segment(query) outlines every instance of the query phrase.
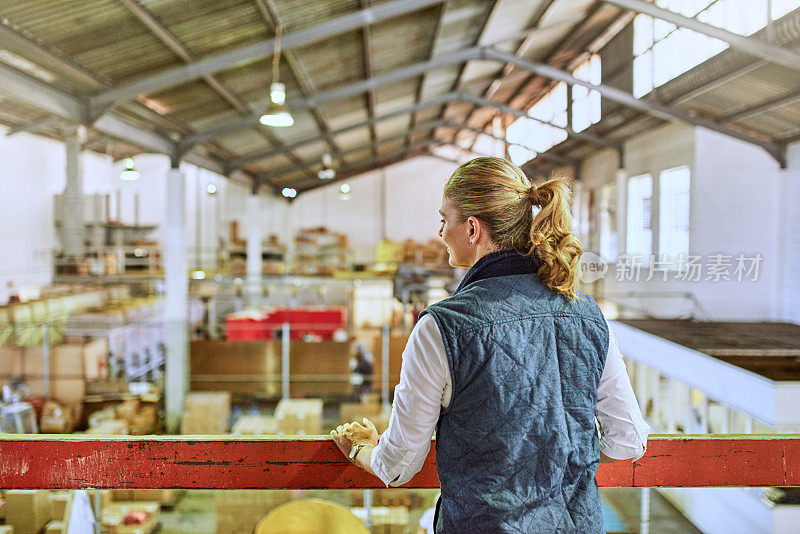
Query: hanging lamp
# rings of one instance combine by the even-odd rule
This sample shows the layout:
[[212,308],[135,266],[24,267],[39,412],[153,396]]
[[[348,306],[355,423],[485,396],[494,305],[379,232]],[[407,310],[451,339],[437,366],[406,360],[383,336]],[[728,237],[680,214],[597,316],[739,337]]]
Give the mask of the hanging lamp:
[[270,102],[265,113],[260,117],[259,122],[264,125],[276,127],[286,127],[294,125],[294,120],[285,103],[286,93],[285,85],[279,82],[280,46],[282,29],[280,25],[276,25],[275,43],[273,56],[272,77],[272,82],[270,86]]
[[139,171],[136,170],[134,166],[134,159],[129,157],[124,159],[124,164],[125,168],[120,174],[120,179],[124,181],[134,181],[139,179],[141,175]]

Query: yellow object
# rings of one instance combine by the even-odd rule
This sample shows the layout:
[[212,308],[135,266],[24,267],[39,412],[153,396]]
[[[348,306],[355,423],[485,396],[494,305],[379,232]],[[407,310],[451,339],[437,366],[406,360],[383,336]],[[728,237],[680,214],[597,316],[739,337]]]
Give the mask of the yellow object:
[[303,499],[289,502],[276,508],[257,524],[254,534],[369,534],[368,530],[360,520],[347,509],[339,505],[326,501],[314,499]]

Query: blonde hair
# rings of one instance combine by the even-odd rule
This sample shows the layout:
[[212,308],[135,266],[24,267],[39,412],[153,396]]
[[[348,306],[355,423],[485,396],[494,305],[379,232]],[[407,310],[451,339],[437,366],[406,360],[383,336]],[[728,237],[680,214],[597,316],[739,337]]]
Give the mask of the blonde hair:
[[[569,183],[563,178],[551,178],[537,185],[533,184],[518,167],[499,157],[479,157],[462,164],[453,173],[444,188],[444,197],[450,201],[464,220],[473,215],[485,224],[491,241],[501,250],[514,249],[525,255],[535,255],[540,265],[537,275],[543,283],[556,292],[571,298],[578,298],[576,291],[578,280],[578,263],[583,250],[580,241],[572,234],[572,218],[570,210],[571,194]],[[533,209],[536,205],[542,207],[534,217]]]

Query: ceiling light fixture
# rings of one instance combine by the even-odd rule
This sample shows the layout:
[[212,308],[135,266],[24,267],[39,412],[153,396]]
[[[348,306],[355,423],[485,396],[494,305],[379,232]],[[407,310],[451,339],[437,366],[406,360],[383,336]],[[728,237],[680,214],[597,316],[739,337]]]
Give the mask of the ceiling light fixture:
[[134,159],[129,157],[124,159],[124,164],[125,168],[120,174],[120,179],[124,181],[135,181],[139,179],[142,174],[134,168]]
[[332,157],[329,153],[325,153],[322,157],[323,168],[318,173],[318,177],[324,180],[333,179],[336,175],[336,171],[332,167],[333,161]]
[[260,117],[259,122],[264,125],[276,127],[285,127],[292,126],[294,122],[293,118],[285,104],[286,92],[285,84],[279,82],[280,44],[282,30],[280,25],[276,25],[275,43],[273,56],[272,77],[272,82],[270,86],[270,103],[265,113]]
[[349,200],[350,196],[351,188],[348,184],[342,184],[339,189],[339,196],[340,200]]
[[296,189],[285,187],[287,188],[283,188],[282,193],[283,196],[290,199],[296,197],[297,193]]

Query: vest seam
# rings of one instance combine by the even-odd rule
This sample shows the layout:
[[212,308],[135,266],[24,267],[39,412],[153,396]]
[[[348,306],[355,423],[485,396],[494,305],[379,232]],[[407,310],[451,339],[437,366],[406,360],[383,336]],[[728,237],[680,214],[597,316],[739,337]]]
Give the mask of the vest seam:
[[[539,313],[520,316],[500,321],[491,321],[469,328],[462,329],[461,333],[465,334],[474,332],[493,326],[506,324],[532,318],[545,317],[575,318],[588,320],[598,325],[605,326],[605,321],[602,321],[593,317],[578,314],[566,313],[553,313],[548,312],[544,313]],[[606,335],[606,346],[608,346],[608,335]],[[437,319],[437,325],[440,323]]]
[[441,319],[435,311],[428,307],[423,313],[427,312],[433,317],[443,341],[448,363],[448,369],[451,376],[451,398],[450,402],[446,408],[440,407],[440,417],[449,413],[453,405],[453,399],[456,388],[456,379],[454,366],[454,362],[451,356],[452,352],[451,341],[444,333],[450,329],[445,329]]

